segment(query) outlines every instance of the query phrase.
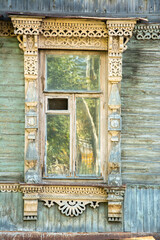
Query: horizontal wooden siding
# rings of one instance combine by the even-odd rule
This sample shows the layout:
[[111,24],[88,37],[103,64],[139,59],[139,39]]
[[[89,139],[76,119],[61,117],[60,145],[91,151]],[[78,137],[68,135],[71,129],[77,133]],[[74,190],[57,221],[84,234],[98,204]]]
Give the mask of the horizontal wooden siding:
[[53,15],[51,14],[66,15],[91,16],[118,17],[143,17],[148,18],[152,21],[160,21],[159,10],[160,12],[160,4],[159,0],[136,0],[138,1],[132,0],[27,0],[29,1],[23,0],[0,0],[0,13],[6,16],[9,12],[22,13],[28,13],[32,14],[33,13],[46,14]]
[[121,92],[122,104],[122,171],[123,183],[138,183],[159,184],[160,180],[160,42],[157,40],[149,40],[137,41],[133,36],[128,45],[128,50],[124,53],[123,60],[123,75]]
[[19,48],[17,38],[1,37],[0,40],[0,181],[23,181],[23,174],[24,152],[24,95],[24,84],[23,61],[23,53]]

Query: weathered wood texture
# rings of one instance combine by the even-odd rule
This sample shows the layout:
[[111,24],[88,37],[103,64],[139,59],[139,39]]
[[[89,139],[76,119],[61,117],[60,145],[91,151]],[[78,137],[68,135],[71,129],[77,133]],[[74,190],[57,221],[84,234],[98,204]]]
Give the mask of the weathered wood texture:
[[140,183],[159,184],[160,180],[160,42],[157,40],[149,40],[139,41],[132,38],[128,44],[128,50],[124,53],[123,60],[123,76],[121,88],[122,110],[122,173],[123,183]]
[[0,0],[0,13],[6,16],[6,12],[19,12],[28,13],[51,14],[69,15],[90,16],[121,17],[126,17],[130,16],[131,17],[135,16],[142,17],[148,17],[152,21],[160,21],[160,17],[159,13],[160,9],[160,4],[159,0],[100,0],[28,0],[30,1],[22,0]]
[[23,54],[19,48],[17,38],[1,37],[0,40],[0,181],[23,181],[23,173],[24,151],[24,87],[23,58]]
[[122,231],[129,232],[160,232],[160,223],[159,219],[160,211],[159,205],[160,199],[160,186],[150,186],[132,185],[127,187],[125,196],[124,207],[124,227],[119,223],[115,224],[107,222],[107,208],[106,204],[100,204],[100,207],[96,209],[92,209],[88,206],[86,211],[78,217],[74,217],[72,218],[62,215],[58,209],[58,206],[56,205],[50,208],[45,207],[43,203],[39,201],[39,215],[37,221],[23,221],[23,202],[21,193],[0,193],[0,231],[35,231],[58,232],[118,232]]
[[126,192],[125,196],[124,209],[124,231],[139,232],[160,232],[160,220],[159,222],[160,210],[159,206],[160,198],[160,187],[158,186],[141,186],[131,185],[133,186],[128,186]]
[[115,232],[119,232],[123,230],[122,223],[113,224],[107,222],[107,205],[102,203],[101,203],[99,208],[94,209],[88,206],[85,212],[81,216],[71,218],[61,214],[56,203],[52,208],[45,207],[43,202],[39,202],[38,219],[37,221],[23,221],[23,201],[21,193],[0,193],[0,231],[35,231],[58,232]]

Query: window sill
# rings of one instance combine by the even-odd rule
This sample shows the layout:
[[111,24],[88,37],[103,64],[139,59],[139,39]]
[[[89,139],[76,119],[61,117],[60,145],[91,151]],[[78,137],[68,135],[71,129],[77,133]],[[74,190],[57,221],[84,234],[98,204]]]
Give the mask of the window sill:
[[38,212],[38,201],[44,202],[44,206],[49,208],[57,204],[59,209],[61,213],[69,217],[78,216],[82,214],[85,210],[88,204],[93,208],[99,207],[99,204],[103,202],[108,202],[108,221],[112,221],[120,222],[122,219],[122,210],[123,202],[124,198],[125,186],[109,186],[104,183],[64,183],[57,182],[52,184],[46,183],[37,184],[15,183],[0,183],[0,192],[19,192],[23,193],[24,205],[24,220],[37,220]]

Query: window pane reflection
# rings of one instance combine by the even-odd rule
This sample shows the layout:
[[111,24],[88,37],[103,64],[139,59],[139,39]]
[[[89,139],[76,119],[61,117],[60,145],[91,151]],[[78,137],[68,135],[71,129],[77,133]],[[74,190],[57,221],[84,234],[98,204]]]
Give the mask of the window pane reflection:
[[65,176],[69,174],[70,144],[70,119],[69,115],[47,115],[47,140],[46,144],[47,152],[47,174],[53,174],[56,176],[60,175],[60,176],[64,175]]
[[85,90],[90,91],[94,90],[98,91],[99,89],[99,82],[100,60],[100,56],[98,55],[47,55],[47,90],[78,90],[80,91]]
[[100,125],[99,127],[100,121],[99,122],[100,112],[100,99],[96,98],[77,98],[76,103],[76,174],[80,176],[84,175],[88,176],[92,176],[99,175],[100,153]]

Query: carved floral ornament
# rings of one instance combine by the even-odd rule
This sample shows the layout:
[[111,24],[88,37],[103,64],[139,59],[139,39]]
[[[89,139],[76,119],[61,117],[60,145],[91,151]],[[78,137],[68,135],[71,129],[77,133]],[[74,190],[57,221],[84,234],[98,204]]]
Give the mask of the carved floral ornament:
[[[84,212],[87,204],[94,208],[98,207],[101,202],[108,202],[108,221],[122,221],[122,209],[124,194],[124,187],[122,187],[121,170],[121,154],[120,147],[121,117],[120,82],[122,78],[122,53],[127,49],[126,45],[132,34],[136,21],[130,19],[126,20],[122,19],[118,20],[113,19],[105,21],[85,19],[49,19],[34,17],[30,17],[12,16],[11,18],[14,28],[14,33],[19,41],[19,46],[24,52],[24,67],[25,89],[25,158],[24,160],[25,184],[0,185],[1,191],[11,191],[22,192],[24,195],[24,220],[34,220],[37,218],[38,206],[38,200],[43,201],[45,206],[51,207],[56,203],[61,213],[67,216],[78,216]],[[46,186],[41,185],[40,163],[39,150],[39,125],[38,78],[38,49],[66,49],[99,50],[108,51],[107,59],[108,69],[107,75],[108,91],[108,155],[107,160],[108,172],[104,180],[107,183],[108,187],[56,186]],[[8,37],[13,31],[9,30]]]

